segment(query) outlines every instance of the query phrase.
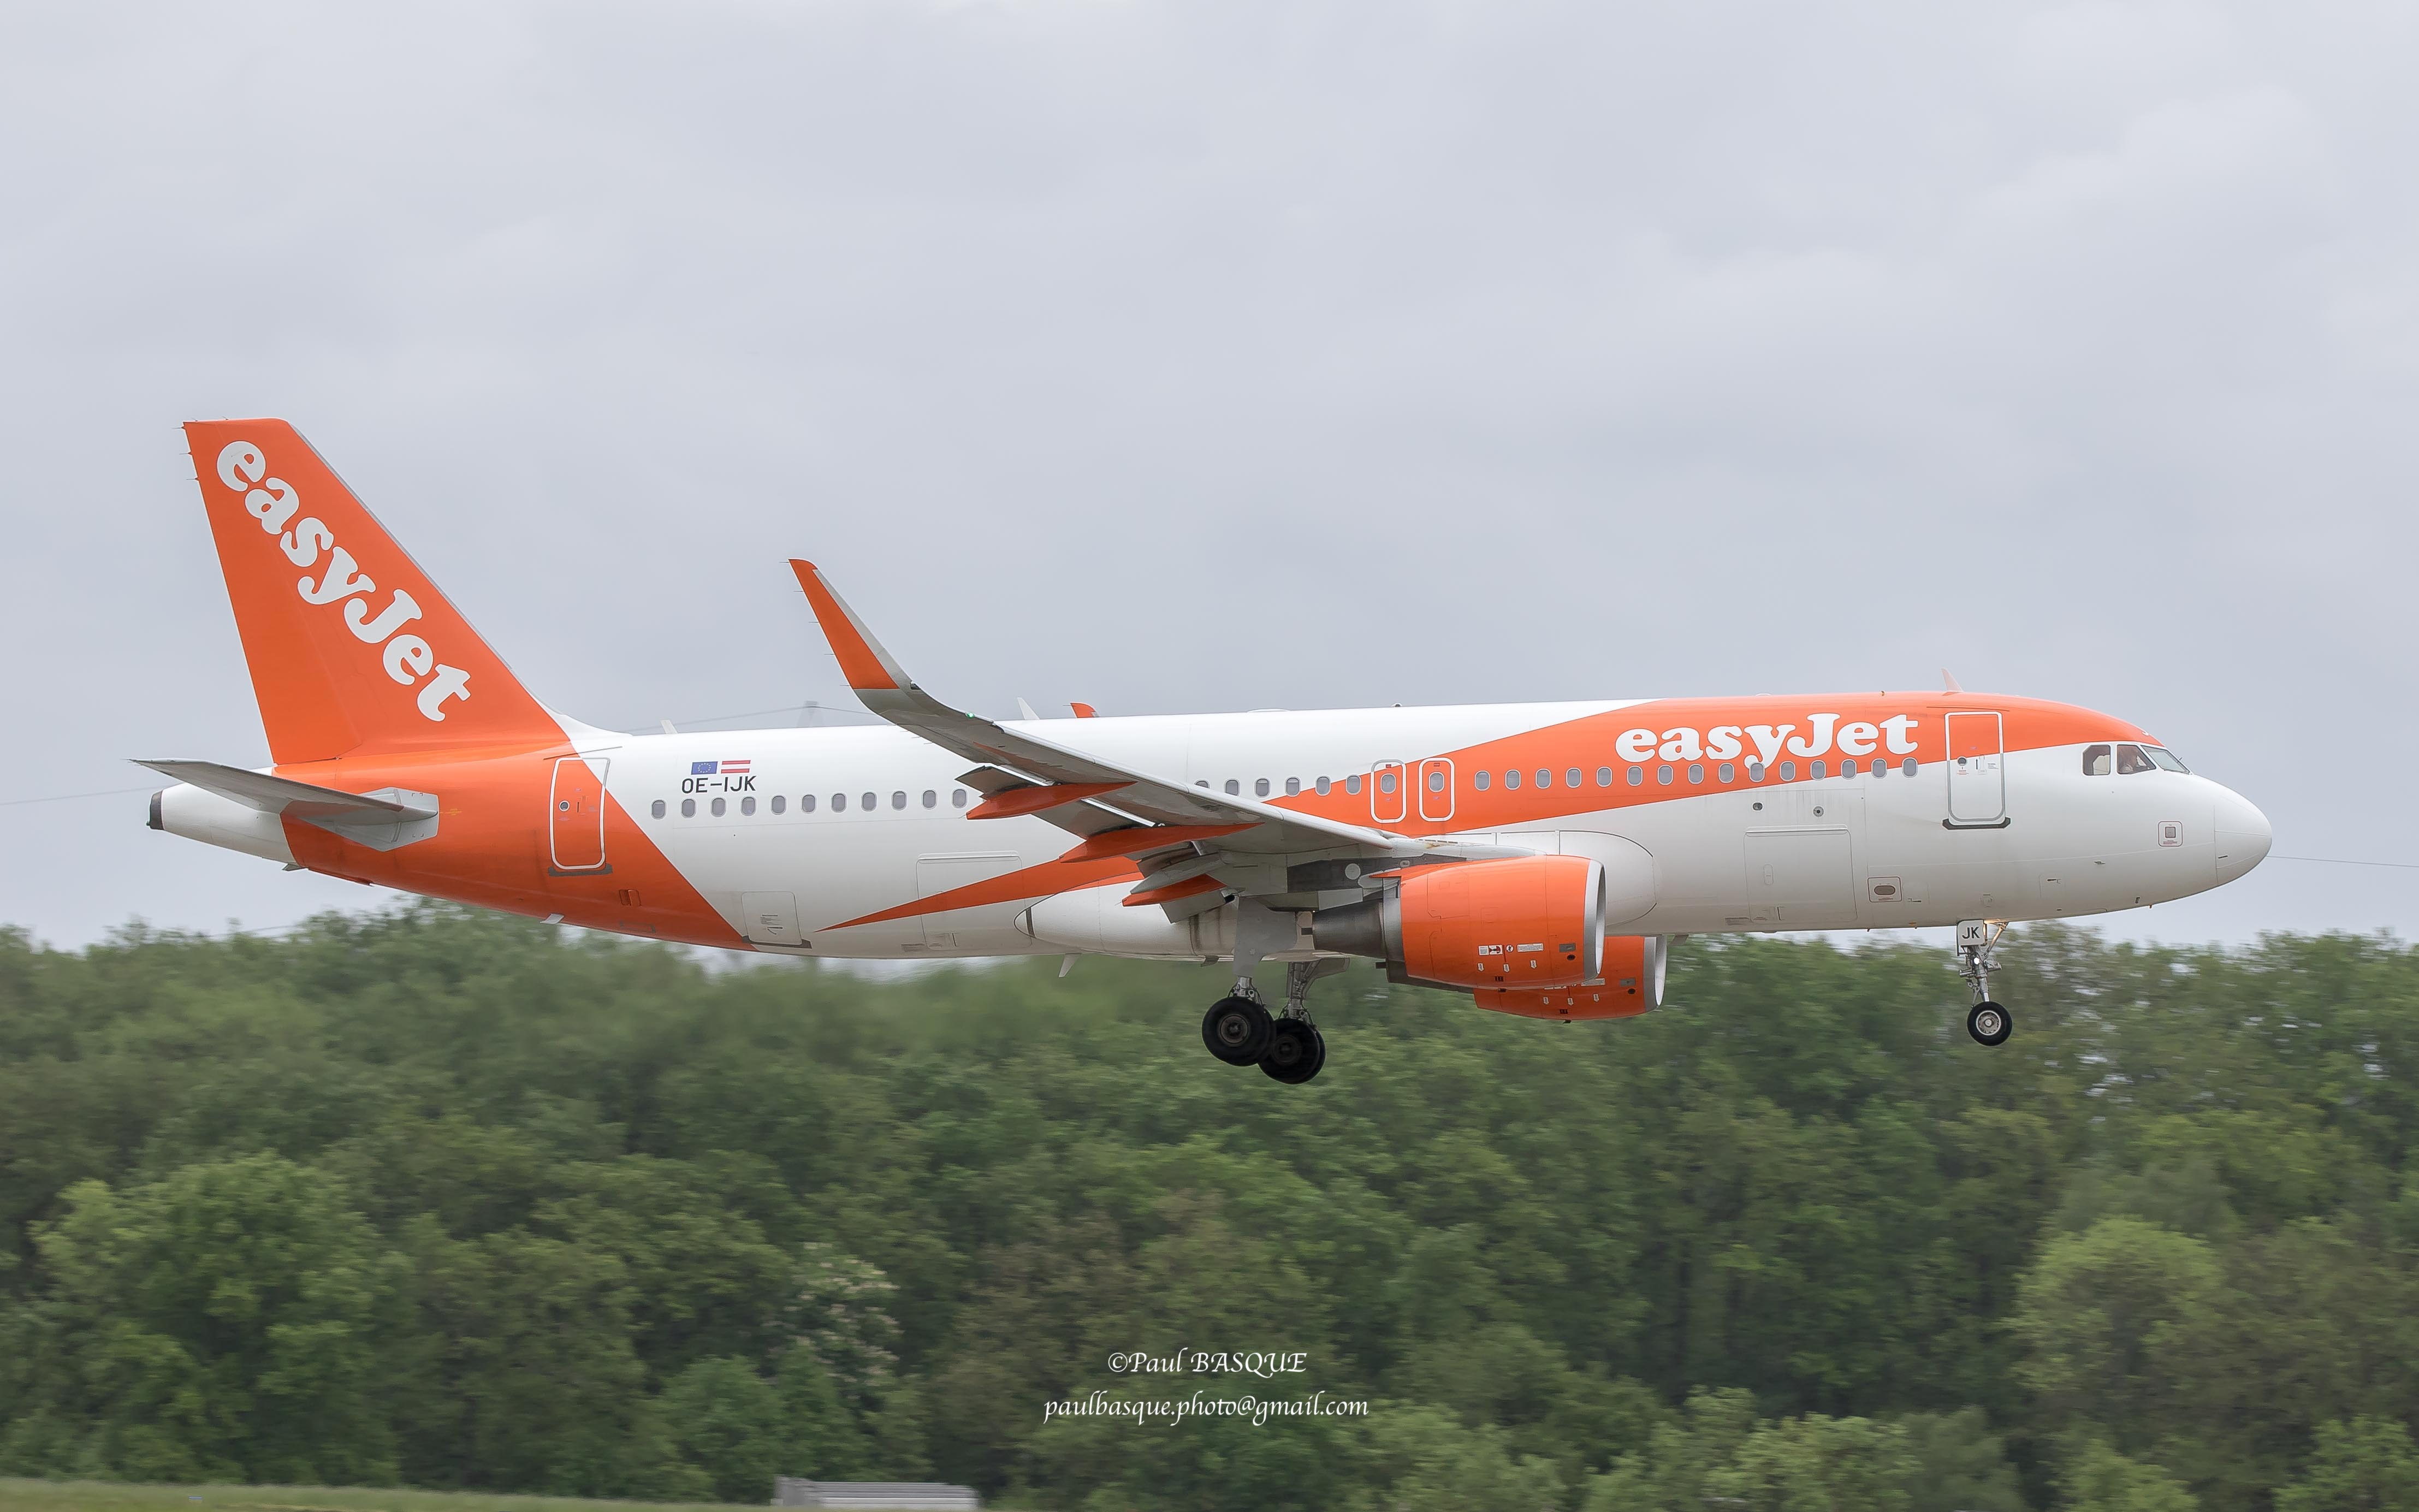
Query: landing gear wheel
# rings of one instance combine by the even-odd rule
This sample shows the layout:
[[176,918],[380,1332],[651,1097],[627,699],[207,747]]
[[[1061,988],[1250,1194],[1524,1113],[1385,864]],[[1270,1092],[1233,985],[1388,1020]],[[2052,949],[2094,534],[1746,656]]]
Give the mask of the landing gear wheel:
[[1232,995],[1212,1005],[1203,1019],[1202,1030],[1205,1045],[1214,1057],[1229,1064],[1240,1066],[1258,1062],[1270,1046],[1273,1021],[1265,1007],[1253,999]]
[[1967,1025],[1969,1035],[1978,1042],[1986,1046],[1996,1046],[2006,1041],[2012,1030],[2011,1018],[2003,1007],[1995,1002],[1985,1000],[1975,1005],[1969,1011]]
[[1266,1049],[1258,1061],[1263,1071],[1273,1079],[1287,1085],[1303,1084],[1317,1075],[1324,1061],[1323,1039],[1312,1026],[1299,1019],[1275,1020]]

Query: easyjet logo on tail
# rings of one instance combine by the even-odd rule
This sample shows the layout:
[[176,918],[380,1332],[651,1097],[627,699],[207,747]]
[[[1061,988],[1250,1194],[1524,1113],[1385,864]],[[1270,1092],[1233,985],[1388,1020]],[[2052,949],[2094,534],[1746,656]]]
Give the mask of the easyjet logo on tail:
[[376,648],[386,675],[403,687],[418,687],[418,711],[430,721],[444,721],[446,700],[470,701],[469,672],[440,661],[424,637],[402,631],[405,625],[422,617],[421,608],[407,590],[395,589],[383,607],[372,610],[377,586],[319,517],[294,519],[303,507],[298,492],[284,480],[268,476],[264,452],[253,442],[237,440],[221,449],[216,465],[219,477],[229,489],[244,495],[245,507],[296,567],[318,568],[323,551],[327,560],[316,579],[308,574],[298,580],[297,591],[305,602],[318,606],[342,605],[343,618],[356,640]]

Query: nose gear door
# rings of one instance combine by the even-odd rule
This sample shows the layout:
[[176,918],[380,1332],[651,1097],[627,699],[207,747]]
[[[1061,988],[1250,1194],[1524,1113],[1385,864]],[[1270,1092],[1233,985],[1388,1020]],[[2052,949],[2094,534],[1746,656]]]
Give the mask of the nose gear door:
[[2007,819],[2001,718],[1999,712],[1950,712],[1945,718],[1948,763],[1948,824],[1953,827],[2001,825]]

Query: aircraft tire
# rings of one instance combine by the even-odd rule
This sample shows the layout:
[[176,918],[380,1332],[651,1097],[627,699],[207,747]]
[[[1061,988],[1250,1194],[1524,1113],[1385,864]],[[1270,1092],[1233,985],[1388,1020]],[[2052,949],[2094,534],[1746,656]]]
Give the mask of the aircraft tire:
[[2012,1020],[2007,1010],[1995,1002],[1986,1001],[1977,1004],[1968,1011],[1967,1027],[1970,1036],[1980,1045],[1995,1047],[2005,1042],[2012,1032]]
[[1314,1078],[1324,1064],[1323,1039],[1314,1027],[1299,1019],[1278,1020],[1271,1026],[1271,1035],[1259,1062],[1262,1070],[1274,1080],[1287,1085],[1299,1085]]
[[1205,1045],[1215,1057],[1228,1064],[1241,1066],[1258,1062],[1269,1046],[1274,1022],[1264,1006],[1241,995],[1230,995],[1210,1006],[1201,1026]]

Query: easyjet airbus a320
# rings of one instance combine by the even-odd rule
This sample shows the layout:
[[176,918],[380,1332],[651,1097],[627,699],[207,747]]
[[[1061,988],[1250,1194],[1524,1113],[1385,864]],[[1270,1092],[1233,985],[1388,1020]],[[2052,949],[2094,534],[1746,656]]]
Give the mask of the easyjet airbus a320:
[[[1317,1074],[1326,1052],[1305,1005],[1314,980],[1366,957],[1394,979],[1471,992],[1481,1008],[1562,1021],[1635,1016],[1662,1001],[1667,941],[1685,933],[1954,925],[1976,1041],[2002,1043],[2011,1018],[1988,994],[1993,948],[2007,921],[2083,916],[2177,900],[2240,877],[2267,855],[2272,832],[2261,811],[2124,720],[2067,704],[1956,690],[1289,712],[994,722],[945,705],[909,677],[809,562],[790,563],[853,689],[887,726],[631,735],[590,727],[540,704],[296,431],[280,420],[192,423],[186,432],[275,764],[261,771],[186,759],[145,763],[177,782],[151,798],[151,827],[319,872],[593,928],[736,949],[848,959],[1095,953],[1235,964],[1233,986],[1203,1020],[1210,1052],[1293,1084]],[[1272,963],[1286,973],[1283,1009],[1266,1007],[1254,979]]]

